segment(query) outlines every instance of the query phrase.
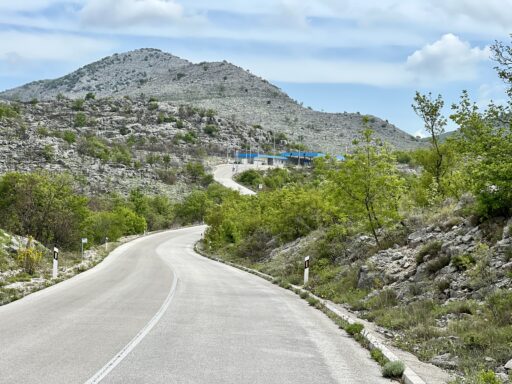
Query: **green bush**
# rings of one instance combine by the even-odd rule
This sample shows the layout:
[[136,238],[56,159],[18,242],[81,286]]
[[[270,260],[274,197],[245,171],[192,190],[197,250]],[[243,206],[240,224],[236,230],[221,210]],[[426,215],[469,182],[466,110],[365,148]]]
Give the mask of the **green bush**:
[[394,378],[398,379],[402,377],[403,373],[405,370],[405,366],[403,362],[399,361],[392,361],[385,364],[382,369],[382,375],[387,378]]
[[42,155],[46,161],[51,161],[54,159],[55,155],[55,151],[53,147],[54,146],[47,144],[49,145],[45,145],[42,150]]
[[45,137],[50,135],[48,128],[44,127],[38,127],[36,131],[37,134],[42,137]]
[[0,227],[12,233],[25,234],[30,234],[43,244],[57,244],[64,247],[75,243],[80,236],[79,232],[80,224],[88,214],[87,205],[87,198],[76,193],[76,185],[71,176],[66,174],[52,174],[44,172],[36,173],[9,173],[0,178]]
[[42,251],[38,250],[33,244],[33,238],[29,236],[28,242],[26,247],[19,247],[17,254],[17,259],[20,265],[26,273],[30,275],[34,274],[41,261],[43,257]]
[[13,118],[18,116],[18,112],[11,106],[7,104],[1,103],[0,104],[0,119],[5,118]]
[[476,377],[475,384],[502,384],[502,381],[498,378],[494,372],[490,370],[486,371],[483,370],[478,373]]
[[83,127],[87,125],[87,119],[86,115],[82,112],[78,112],[75,116],[74,122],[74,126],[77,127]]
[[76,99],[72,104],[71,109],[75,111],[83,111],[84,109],[84,99]]
[[263,184],[263,178],[262,174],[258,171],[253,169],[249,169],[249,170],[243,172],[236,176],[236,181],[244,185],[248,186],[252,188],[257,188],[259,184]]
[[373,360],[375,360],[380,366],[384,366],[385,364],[389,362],[389,361],[384,355],[381,350],[377,348],[374,348],[370,350],[370,354]]
[[353,336],[362,332],[364,328],[364,325],[359,323],[352,323],[354,324],[349,324],[345,329],[346,332]]
[[492,315],[493,321],[500,326],[508,326],[512,325],[512,292],[508,291],[497,291],[488,297],[486,301],[486,305]]
[[429,255],[433,257],[437,256],[441,250],[443,244],[442,241],[441,241],[435,240],[437,241],[432,241],[423,246],[420,250],[416,258],[417,263],[419,264],[423,263],[425,256]]
[[93,100],[97,97],[96,96],[94,93],[90,92],[88,92],[85,97],[85,100]]
[[66,131],[65,131],[62,136],[63,140],[67,142],[68,144],[72,144],[76,142],[76,134],[72,131],[68,131],[70,130]]
[[218,127],[216,125],[208,124],[210,125],[206,125],[203,130],[204,132],[205,133],[211,136],[215,136],[219,131]]
[[110,149],[104,140],[98,138],[94,136],[90,136],[86,137],[79,138],[77,150],[79,154],[93,157],[99,159],[103,161],[108,161],[110,157]]
[[475,260],[473,256],[469,254],[464,254],[460,255],[457,255],[451,258],[451,264],[455,267],[460,271],[464,271],[470,268],[475,264]]

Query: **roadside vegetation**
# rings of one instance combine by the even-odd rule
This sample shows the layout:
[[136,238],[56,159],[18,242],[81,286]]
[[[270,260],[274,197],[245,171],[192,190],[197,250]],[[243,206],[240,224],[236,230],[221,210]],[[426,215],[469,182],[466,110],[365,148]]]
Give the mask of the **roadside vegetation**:
[[[286,284],[302,284],[303,256],[311,256],[311,277],[308,288],[317,295],[348,306],[362,316],[390,330],[395,344],[414,353],[421,359],[458,373],[462,383],[500,383],[508,374],[504,366],[512,357],[512,267],[512,242],[510,237],[512,209],[512,107],[492,104],[481,110],[464,91],[459,103],[453,106],[450,118],[458,127],[458,131],[443,140],[447,120],[442,113],[444,103],[441,96],[417,93],[412,108],[423,121],[430,136],[430,146],[410,152],[395,152],[374,138],[373,132],[367,128],[354,143],[355,148],[342,163],[329,158],[317,160],[308,176],[284,169],[267,172],[248,171],[238,175],[238,181],[253,188],[262,183],[266,188],[256,196],[227,195],[223,201],[204,211],[206,222],[209,226],[203,244],[206,251],[269,274]],[[500,67],[500,76],[510,85],[512,78],[510,48],[497,43],[492,49]],[[379,257],[402,263],[395,276],[380,272]],[[389,365],[384,371],[393,376],[401,367]],[[411,274],[404,277],[399,274],[402,269]],[[457,240],[446,240],[453,235]]]
[[[207,175],[201,163],[193,163],[186,169],[197,181],[195,190],[179,203],[166,195],[147,195],[140,189],[134,189],[126,196],[115,194],[88,196],[81,193],[80,181],[67,174],[54,174],[46,172],[26,173],[11,172],[0,177],[0,255],[0,305],[17,299],[30,292],[56,282],[51,279],[52,253],[54,246],[60,249],[60,267],[70,271],[68,277],[93,266],[107,254],[104,243],[115,244],[123,237],[202,222],[205,212],[216,204],[221,204],[225,197],[237,194],[211,181],[211,175]],[[81,254],[81,238],[88,238],[83,250],[93,250],[91,261],[84,259]],[[27,287],[14,284],[20,282],[28,283]]]

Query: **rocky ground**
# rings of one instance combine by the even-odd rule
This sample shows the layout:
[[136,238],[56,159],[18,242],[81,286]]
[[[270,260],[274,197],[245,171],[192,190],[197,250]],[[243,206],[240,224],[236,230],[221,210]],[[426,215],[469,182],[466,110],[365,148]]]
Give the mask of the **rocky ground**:
[[[381,233],[386,244],[379,249],[371,236],[359,235],[328,242],[323,230],[316,231],[307,236],[273,250],[266,260],[254,266],[262,271],[300,285],[303,257],[311,256],[310,288],[318,295],[335,301],[358,316],[375,322],[377,330],[396,346],[413,353],[425,362],[429,362],[456,375],[472,377],[463,382],[471,383],[482,382],[468,374],[476,369],[492,369],[503,383],[508,383],[512,374],[511,331],[512,295],[512,218],[499,218],[480,222],[467,211],[473,201],[470,196],[464,196],[460,202],[446,201],[442,208],[411,215],[403,223],[407,226],[388,233]],[[334,265],[327,267],[325,256],[334,258]]]
[[[227,62],[205,62],[195,64],[172,55],[155,49],[143,49],[111,56],[85,66],[70,74],[59,79],[39,81],[0,93],[0,98],[29,101],[35,98],[39,100],[50,99],[62,95],[72,98],[84,97],[89,91],[100,97],[110,97],[121,98],[125,96],[138,97],[141,93],[177,104],[187,104],[216,110],[220,116],[249,125],[261,125],[265,130],[285,134],[278,137],[281,142],[305,144],[312,149],[335,154],[344,153],[352,144],[353,139],[359,135],[363,127],[363,117],[359,112],[327,113],[315,111],[293,100],[281,90],[267,81],[241,68]],[[397,148],[408,149],[419,147],[424,143],[378,117],[370,116],[369,127],[373,129],[379,138]]]

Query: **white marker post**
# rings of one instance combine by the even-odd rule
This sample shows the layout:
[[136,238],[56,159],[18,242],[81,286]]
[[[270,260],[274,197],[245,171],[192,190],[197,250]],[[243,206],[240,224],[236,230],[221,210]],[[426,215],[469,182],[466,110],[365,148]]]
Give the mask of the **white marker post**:
[[55,279],[57,278],[58,274],[58,257],[59,249],[56,247],[54,247],[53,252],[53,269],[52,278]]
[[84,256],[84,244],[87,244],[88,240],[87,238],[82,238],[81,241],[81,253],[83,259]]
[[108,249],[108,242],[109,238],[107,236],[105,239],[105,251],[109,250]]
[[310,258],[308,255],[304,260],[304,285],[306,285],[309,279],[309,270]]

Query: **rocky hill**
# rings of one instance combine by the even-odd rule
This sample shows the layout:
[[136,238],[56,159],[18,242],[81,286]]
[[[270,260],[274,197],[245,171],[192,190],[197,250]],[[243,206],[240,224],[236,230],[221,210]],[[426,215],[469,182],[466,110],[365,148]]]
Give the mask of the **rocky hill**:
[[89,194],[113,192],[125,193],[136,187],[141,187],[148,193],[167,193],[178,200],[201,181],[197,169],[187,165],[202,162],[206,167],[213,161],[218,161],[235,147],[240,148],[250,141],[259,145],[270,142],[271,137],[263,130],[216,116],[212,110],[179,106],[146,98],[134,98],[74,100],[60,97],[52,100],[24,103],[20,102],[0,103],[0,174],[10,171],[28,172],[41,169],[53,172],[69,172],[83,180],[83,191]]
[[[307,144],[309,148],[334,153],[344,152],[361,130],[363,125],[363,117],[358,113],[322,113],[305,107],[293,100],[277,87],[241,68],[227,62],[206,62],[195,64],[156,49],[141,49],[121,54],[116,54],[85,66],[70,74],[54,80],[36,81],[17,88],[0,93],[0,98],[23,101],[52,99],[60,95],[72,98],[84,97],[88,93],[93,93],[98,97],[117,97],[146,95],[177,104],[187,104],[216,110],[220,116],[252,125],[258,125],[269,131],[285,133],[290,141]],[[422,145],[420,141],[391,124],[376,117],[370,117],[370,126],[381,139],[400,149],[410,149]]]

